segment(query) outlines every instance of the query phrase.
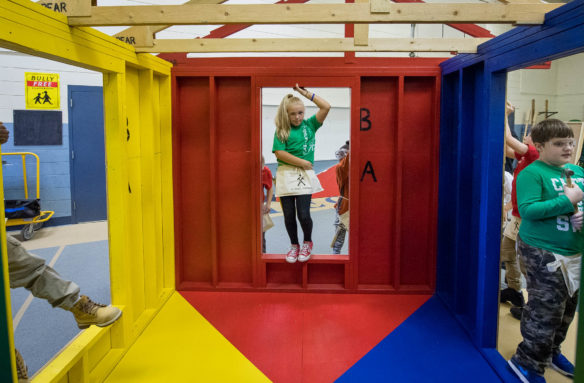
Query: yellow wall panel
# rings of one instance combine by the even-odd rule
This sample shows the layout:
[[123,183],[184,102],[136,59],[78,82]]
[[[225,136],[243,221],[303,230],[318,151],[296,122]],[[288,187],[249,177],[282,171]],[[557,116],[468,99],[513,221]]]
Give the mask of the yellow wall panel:
[[33,382],[102,382],[171,295],[174,289],[174,240],[173,217],[170,64],[149,54],[136,54],[132,47],[90,28],[69,28],[66,17],[27,0],[1,0],[0,5],[0,48],[6,48],[102,72],[104,76],[104,99],[110,262],[112,302],[123,310],[123,318],[108,328],[91,328],[83,332],[36,376]]

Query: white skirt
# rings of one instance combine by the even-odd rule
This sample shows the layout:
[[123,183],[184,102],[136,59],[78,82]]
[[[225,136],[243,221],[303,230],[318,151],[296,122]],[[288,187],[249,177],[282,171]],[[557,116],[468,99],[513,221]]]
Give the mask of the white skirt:
[[277,169],[276,176],[276,197],[298,195],[313,194],[324,190],[322,187],[318,178],[313,170],[305,170],[299,167],[280,164]]

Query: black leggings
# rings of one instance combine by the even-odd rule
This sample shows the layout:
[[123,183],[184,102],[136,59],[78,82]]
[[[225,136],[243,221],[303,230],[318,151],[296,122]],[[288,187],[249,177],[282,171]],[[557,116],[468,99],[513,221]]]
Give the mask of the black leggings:
[[297,229],[296,216],[297,213],[304,236],[304,241],[312,241],[311,237],[313,224],[310,214],[311,194],[304,194],[306,195],[285,196],[280,198],[284,216],[286,230],[290,238],[291,244],[299,244]]

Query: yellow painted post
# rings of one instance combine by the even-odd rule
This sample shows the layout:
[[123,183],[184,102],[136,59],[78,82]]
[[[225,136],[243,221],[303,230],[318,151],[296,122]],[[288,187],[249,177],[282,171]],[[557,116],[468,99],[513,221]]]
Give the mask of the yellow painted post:
[[[156,272],[155,279],[155,290],[157,294],[157,302],[164,298],[165,293],[164,284],[164,266],[165,268],[164,258],[169,256],[163,252],[162,207],[162,189],[163,187],[161,174],[162,170],[161,157],[161,141],[160,102],[153,102],[152,109],[153,130],[152,133],[152,150],[154,154],[153,159],[152,171],[153,193],[153,218],[152,226],[155,232],[154,251],[154,259]],[[153,100],[160,100],[160,76],[154,76],[153,81]]]
[[108,215],[108,222],[109,228],[108,235],[110,254],[110,272],[112,303],[124,307],[124,313],[121,319],[121,325],[112,334],[112,347],[125,347],[130,343],[131,325],[131,317],[130,291],[127,281],[130,269],[127,257],[122,256],[125,252],[125,246],[126,238],[124,234],[126,226],[125,205],[125,196],[127,189],[125,178],[125,159],[123,145],[126,136],[125,127],[125,75],[120,73],[108,73],[103,75],[104,83],[103,89],[104,95],[104,116],[106,147],[106,163]]
[[[8,263],[6,239],[5,213],[4,209],[0,209],[0,228],[1,232],[0,251],[0,286],[3,290],[0,296],[0,378],[7,382],[11,381],[17,383],[17,375],[15,365],[14,342],[12,328],[13,328],[10,298]],[[0,187],[0,198],[4,201],[4,189]],[[3,178],[2,167],[0,167],[0,184],[3,184]]]
[[153,108],[156,103],[153,84],[154,80],[152,70],[141,70],[139,74],[140,96],[139,111],[140,123],[141,167],[142,177],[141,181],[142,203],[143,253],[144,275],[145,307],[149,309],[155,307],[157,302],[156,279],[156,235],[155,224],[154,177],[154,157],[155,153],[154,148],[154,113]]
[[160,83],[160,96],[159,100],[160,112],[160,137],[161,169],[162,197],[162,226],[164,262],[164,287],[170,289],[174,289],[175,283],[174,228],[173,199],[173,170],[172,165],[173,161],[172,148],[172,122],[171,113],[172,109],[171,100],[171,81],[170,76],[161,76],[159,81]]

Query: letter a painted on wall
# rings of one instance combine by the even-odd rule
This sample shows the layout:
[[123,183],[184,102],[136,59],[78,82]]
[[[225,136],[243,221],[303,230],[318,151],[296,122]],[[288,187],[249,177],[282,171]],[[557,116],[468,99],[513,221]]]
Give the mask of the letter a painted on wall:
[[25,72],[25,87],[26,109],[60,109],[60,98],[59,75],[52,73],[37,73]]
[[377,182],[377,178],[376,178],[372,164],[370,161],[367,161],[362,174],[360,182],[361,181],[362,183],[364,179],[367,174],[370,174],[374,182]]

